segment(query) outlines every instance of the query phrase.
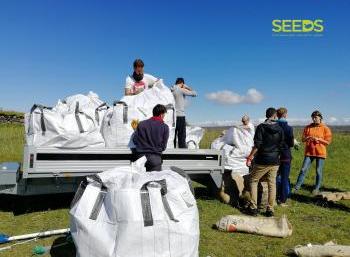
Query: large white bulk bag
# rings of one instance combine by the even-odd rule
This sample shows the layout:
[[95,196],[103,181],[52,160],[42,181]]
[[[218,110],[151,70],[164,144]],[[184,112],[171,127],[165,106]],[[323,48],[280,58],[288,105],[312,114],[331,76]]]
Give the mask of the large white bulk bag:
[[196,127],[188,126],[186,128],[186,144],[188,149],[199,149],[199,145],[202,138],[204,134],[204,129],[200,127]]
[[82,111],[80,111],[79,102],[76,102],[76,106],[74,112],[69,111],[65,108],[63,103],[54,108],[47,107],[39,105],[34,105],[30,113],[26,115],[26,142],[28,145],[56,147],[61,148],[73,148],[96,147],[105,147],[105,144],[99,128],[94,118]]
[[243,127],[232,127],[226,131],[225,135],[218,138],[213,141],[211,145],[211,149],[224,150],[224,163],[225,169],[229,169],[236,173],[243,175],[247,174],[249,172],[249,168],[246,165],[246,159],[250,153],[254,144],[254,128],[249,127],[248,129]]
[[131,136],[134,131],[131,126],[132,121],[136,120],[140,121],[148,119],[152,117],[152,112],[155,105],[162,104],[167,107],[167,113],[165,116],[164,121],[169,127],[169,133],[168,148],[173,148],[174,131],[176,119],[174,104],[174,98],[170,90],[163,84],[162,80],[159,80],[153,87],[142,92],[137,95],[128,96],[124,96],[121,100],[114,103],[112,108],[107,111],[102,122],[101,131],[107,147],[129,146]]
[[64,129],[62,126],[63,120],[62,114],[56,111],[51,107],[47,107],[42,105],[35,104],[31,109],[30,113],[25,113],[25,122],[26,140],[26,144],[31,145],[44,145],[48,143],[51,139],[60,135],[63,133]]
[[226,144],[240,146],[241,144],[240,140],[237,141],[237,131],[242,131],[246,134],[251,138],[253,138],[255,133],[254,125],[251,123],[249,123],[246,127],[242,125],[238,126],[234,126],[226,130],[225,135],[224,133],[223,140],[224,140]]
[[97,94],[91,91],[87,95],[79,94],[74,95],[66,97],[63,101],[59,101],[56,107],[60,107],[63,103],[65,105],[66,113],[72,113],[76,112],[76,109],[78,105],[79,111],[84,113],[88,115],[96,121],[94,125],[100,128],[102,123],[103,118],[106,112],[109,108],[109,106],[99,98]]
[[91,91],[86,95],[80,94],[78,94],[66,97],[62,102],[66,104],[67,104],[69,111],[74,111],[76,106],[76,104],[78,101],[81,109],[82,110],[90,109],[94,110],[98,107],[102,105],[104,102],[100,99],[99,98],[97,94]]
[[[88,179],[88,183],[81,185],[74,198],[70,212],[71,233],[77,250],[77,257],[162,257],[197,257],[199,241],[199,218],[195,199],[191,191],[188,178],[171,170],[156,172],[145,172],[128,166],[113,169],[99,174]],[[146,161],[144,156],[141,163]]]

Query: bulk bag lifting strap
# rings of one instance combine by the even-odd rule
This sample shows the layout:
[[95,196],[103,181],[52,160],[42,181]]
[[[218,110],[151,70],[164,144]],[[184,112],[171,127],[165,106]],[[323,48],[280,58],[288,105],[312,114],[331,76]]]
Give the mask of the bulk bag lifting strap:
[[166,181],[164,178],[163,180],[155,181],[150,181],[144,184],[141,188],[141,200],[143,217],[144,221],[144,225],[145,227],[149,226],[153,226],[153,219],[148,188],[149,187],[155,187],[154,184],[155,183],[159,184],[161,186],[161,190],[160,190],[162,198],[162,202],[164,206],[164,208],[170,220],[172,220],[176,222],[178,222],[178,221],[174,216],[169,204],[167,198],[166,199],[167,189]]
[[108,103],[103,102],[105,103],[103,103],[95,109],[95,121],[96,119],[98,126],[100,123],[100,118],[98,112],[100,111],[105,107],[107,111],[110,107],[106,104]]
[[167,110],[172,110],[173,112],[173,118],[172,127],[175,127],[175,119],[176,121],[175,114],[175,107],[171,104],[169,104],[165,106]]
[[127,124],[128,120],[128,105],[123,101],[117,101],[113,103],[113,106],[116,106],[118,104],[122,104],[123,106],[123,123],[126,124]]
[[[46,131],[46,129],[44,114],[44,109],[51,110],[54,108],[50,107],[49,107],[38,104],[34,104],[30,111],[30,119],[32,119],[32,115],[34,111],[38,108],[39,109],[41,114],[40,121],[42,132],[44,135]],[[28,134],[30,134],[30,126],[28,126]]]
[[79,116],[79,114],[82,114],[86,116],[86,118],[90,119],[93,123],[95,123],[92,117],[91,117],[85,113],[79,110],[79,102],[76,102],[75,112],[75,116],[77,123],[80,133],[84,133],[85,131],[82,124],[81,120]]

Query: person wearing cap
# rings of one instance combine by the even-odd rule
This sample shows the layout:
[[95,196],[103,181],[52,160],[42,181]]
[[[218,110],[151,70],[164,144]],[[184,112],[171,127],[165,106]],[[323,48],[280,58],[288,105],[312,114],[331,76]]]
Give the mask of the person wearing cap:
[[125,95],[136,95],[145,90],[153,86],[159,79],[149,74],[144,73],[144,62],[140,59],[136,59],[133,64],[133,68],[134,70],[132,75],[130,75],[126,78],[125,89]]
[[[266,110],[266,120],[257,126],[254,138],[254,145],[247,159],[246,164],[249,168],[252,165],[251,173],[249,175],[249,184],[251,197],[250,206],[245,211],[248,215],[257,216],[258,212],[257,206],[258,186],[259,182],[266,178],[268,186],[268,202],[265,215],[268,217],[274,216],[274,205],[276,197],[276,177],[279,166],[281,149],[284,138],[284,134],[282,129],[276,121],[277,115],[277,110],[271,107]],[[252,164],[254,158],[254,166]]]
[[277,192],[277,202],[282,206],[287,206],[286,203],[287,199],[289,196],[290,190],[289,175],[290,173],[292,156],[290,148],[294,146],[294,139],[293,128],[288,125],[287,118],[288,111],[285,107],[280,107],[277,111],[278,123],[283,130],[284,134],[284,140],[282,145],[282,149],[280,157],[280,164],[278,174],[280,177],[280,183],[278,183]]
[[294,192],[298,191],[302,185],[304,181],[306,175],[311,165],[314,160],[316,161],[316,181],[314,189],[311,194],[318,195],[322,182],[323,168],[325,160],[327,156],[327,152],[326,147],[331,143],[332,137],[331,129],[322,122],[323,118],[322,114],[317,110],[310,114],[313,122],[304,128],[302,140],[305,144],[305,154],[303,163],[296,184],[294,188]]
[[177,141],[178,143],[178,148],[187,148],[186,141],[186,129],[185,106],[185,97],[187,96],[196,97],[197,95],[196,91],[192,90],[189,86],[186,85],[184,79],[182,78],[177,78],[175,84],[171,89],[172,92],[175,100],[176,118],[176,124],[174,140],[174,147],[177,148]]

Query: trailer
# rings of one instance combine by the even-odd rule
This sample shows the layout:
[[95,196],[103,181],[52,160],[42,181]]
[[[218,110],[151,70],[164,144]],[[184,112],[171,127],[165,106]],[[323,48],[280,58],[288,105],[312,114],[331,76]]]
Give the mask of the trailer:
[[[12,162],[0,163],[0,194],[17,195],[32,195],[49,194],[68,193],[76,191],[81,181],[87,176],[102,172],[112,168],[123,166],[131,164],[132,156],[130,149],[126,148],[97,148],[67,149],[48,147],[24,146],[23,163],[16,163]],[[162,154],[163,164],[163,169],[170,169],[179,168],[186,172],[194,181],[205,181],[207,185],[217,188],[221,186],[224,169],[221,151],[209,149],[168,149]]]

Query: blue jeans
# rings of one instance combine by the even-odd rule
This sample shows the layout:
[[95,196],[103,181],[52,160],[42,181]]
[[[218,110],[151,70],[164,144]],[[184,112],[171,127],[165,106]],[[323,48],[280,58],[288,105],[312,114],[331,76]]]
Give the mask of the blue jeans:
[[305,156],[301,170],[299,174],[295,188],[296,190],[300,189],[300,188],[304,181],[306,175],[314,159],[315,161],[316,159],[316,181],[315,190],[319,190],[321,186],[322,180],[322,176],[324,163],[325,159],[324,158],[308,156]]
[[279,177],[277,181],[277,198],[281,203],[285,203],[290,194],[290,188],[289,177],[291,165],[290,164],[292,163],[288,162],[281,162],[279,167],[278,174]]

